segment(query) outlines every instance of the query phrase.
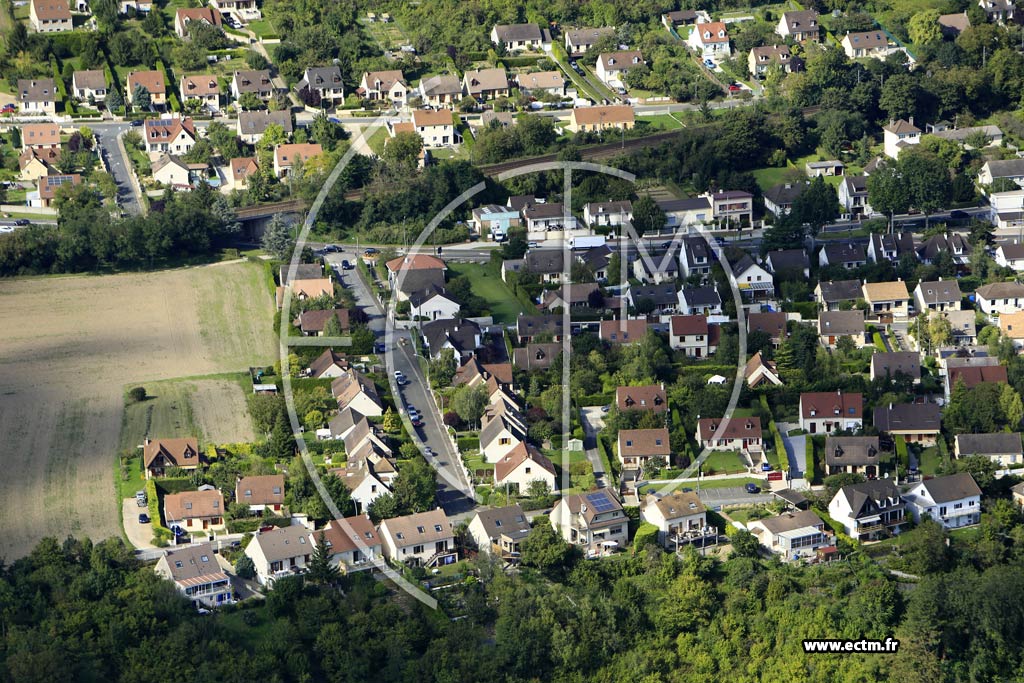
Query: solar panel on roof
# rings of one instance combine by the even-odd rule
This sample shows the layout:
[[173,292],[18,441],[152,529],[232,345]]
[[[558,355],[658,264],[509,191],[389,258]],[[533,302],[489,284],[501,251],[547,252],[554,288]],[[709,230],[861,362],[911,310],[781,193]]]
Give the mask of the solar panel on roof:
[[48,187],[60,186],[66,184],[73,183],[73,176],[46,176],[46,183]]
[[587,501],[597,513],[607,512],[614,509],[614,505],[610,499],[603,493],[593,493],[587,495]]

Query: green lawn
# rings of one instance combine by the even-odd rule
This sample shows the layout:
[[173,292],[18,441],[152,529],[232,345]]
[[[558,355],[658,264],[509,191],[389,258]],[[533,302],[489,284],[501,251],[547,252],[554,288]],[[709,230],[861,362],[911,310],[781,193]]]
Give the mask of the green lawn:
[[637,125],[648,130],[675,130],[683,128],[683,124],[670,114],[659,114],[651,116],[641,116],[636,119]]
[[940,466],[944,464],[943,459],[937,447],[930,447],[923,450],[918,457],[918,465],[920,470],[923,475],[929,475],[933,476],[937,474]]
[[702,466],[702,471],[706,473],[713,471],[716,473],[728,473],[741,472],[746,470],[746,466],[739,453],[732,451],[716,451],[709,454],[708,458],[704,462]]
[[788,179],[803,177],[803,173],[787,165],[784,167],[772,167],[754,170],[752,173],[760,188],[765,191],[776,185],[782,184]]
[[449,278],[465,275],[470,282],[472,293],[480,297],[486,301],[496,322],[501,323],[511,323],[515,322],[520,313],[531,314],[537,312],[528,308],[516,298],[510,289],[499,276],[488,271],[484,265],[472,263],[460,263],[448,262]]
[[261,19],[247,24],[247,27],[256,34],[260,38],[274,37],[278,34],[276,30],[269,20],[265,19]]

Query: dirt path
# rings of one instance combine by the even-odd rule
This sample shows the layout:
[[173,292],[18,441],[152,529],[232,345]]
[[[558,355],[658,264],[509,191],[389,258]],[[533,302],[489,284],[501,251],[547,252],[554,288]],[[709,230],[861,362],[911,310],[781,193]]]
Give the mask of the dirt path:
[[[4,440],[0,461],[4,474],[0,481],[0,557],[10,561],[27,553],[44,536],[88,535],[95,540],[121,534],[113,480],[123,411],[123,392],[126,385],[156,380],[245,370],[249,365],[268,364],[274,359],[273,304],[259,265],[246,263],[223,267],[191,268],[157,273],[102,276],[31,278],[0,281],[0,433]],[[244,397],[204,388],[204,405],[221,401],[230,406],[244,406]],[[223,417],[210,418],[214,426],[223,418],[225,434],[243,436],[245,427]]]

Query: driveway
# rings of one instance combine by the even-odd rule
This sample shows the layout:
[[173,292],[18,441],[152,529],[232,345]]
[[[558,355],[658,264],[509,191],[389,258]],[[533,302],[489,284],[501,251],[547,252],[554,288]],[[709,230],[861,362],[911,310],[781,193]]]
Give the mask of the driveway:
[[111,174],[118,187],[117,201],[126,213],[134,215],[141,215],[141,202],[135,191],[135,186],[132,180],[133,170],[129,159],[122,153],[117,141],[118,136],[131,129],[128,123],[97,123],[90,126],[94,132],[99,136],[98,149],[101,155],[105,158]]
[[124,531],[130,543],[137,549],[152,549],[156,547],[150,542],[153,536],[152,524],[139,524],[138,519],[139,513],[148,514],[148,507],[139,507],[134,498],[127,498],[122,501],[122,515]]
[[792,479],[803,477],[807,470],[806,455],[806,435],[795,436],[789,437],[787,432],[798,427],[788,423],[777,423],[778,428],[786,449],[789,467]]
[[[354,265],[354,260],[362,257],[354,252],[346,251],[339,253],[326,254],[325,259],[332,268],[339,282],[351,291],[358,307],[362,309],[368,317],[368,327],[378,337],[383,337],[385,330],[385,321],[382,307],[374,296]],[[341,270],[341,263],[345,259],[354,266],[351,270]]]
[[596,483],[599,488],[604,488],[609,485],[599,453],[597,446],[597,433],[604,428],[602,406],[581,407],[581,420],[585,435],[584,444],[587,456],[593,467]]

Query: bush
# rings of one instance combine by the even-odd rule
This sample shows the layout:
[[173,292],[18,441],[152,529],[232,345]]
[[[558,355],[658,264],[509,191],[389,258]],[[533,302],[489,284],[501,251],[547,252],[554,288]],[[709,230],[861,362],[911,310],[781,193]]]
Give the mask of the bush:
[[147,397],[147,393],[144,387],[139,386],[131,389],[128,393],[129,398],[132,402],[136,403],[144,401]]
[[650,523],[643,523],[637,530],[634,537],[634,549],[637,553],[647,545],[656,545],[658,536],[658,528],[654,525]]

